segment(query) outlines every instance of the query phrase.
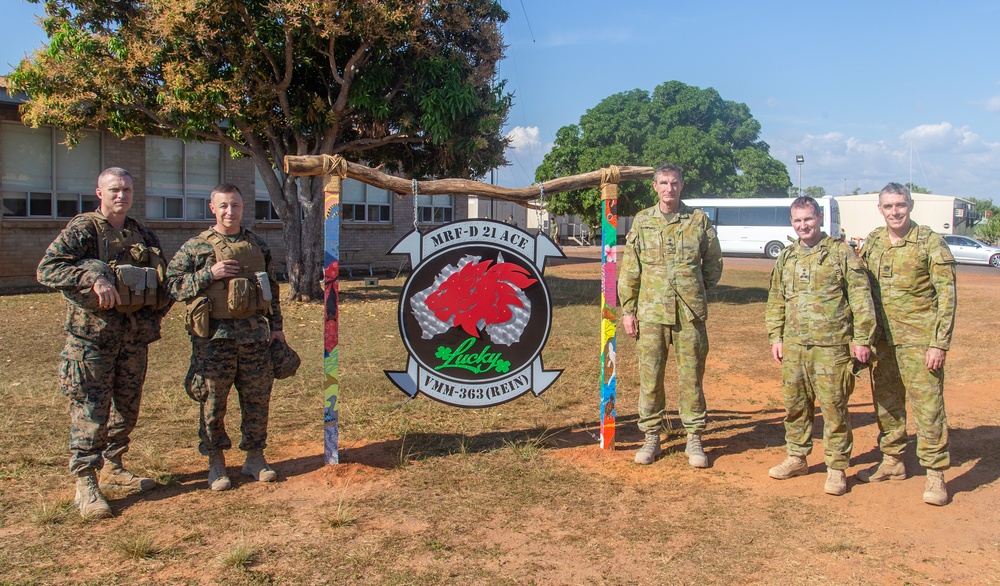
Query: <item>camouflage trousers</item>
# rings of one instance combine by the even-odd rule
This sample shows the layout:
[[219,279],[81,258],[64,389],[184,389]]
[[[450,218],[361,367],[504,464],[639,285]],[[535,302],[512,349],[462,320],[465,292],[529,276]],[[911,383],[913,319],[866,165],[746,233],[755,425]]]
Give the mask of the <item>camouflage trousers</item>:
[[61,392],[69,399],[70,431],[70,471],[77,475],[102,468],[106,459],[119,459],[129,449],[129,436],[137,422],[147,364],[147,345],[122,342],[115,348],[99,347],[70,335],[63,352],[59,370],[59,384]]
[[906,422],[906,401],[909,401],[916,427],[917,437],[916,452],[921,466],[931,469],[946,469],[950,465],[949,442],[943,392],[944,369],[934,372],[928,370],[925,363],[926,348],[890,345],[882,343],[876,345],[877,361],[873,369],[873,398],[879,430],[879,446],[882,453],[897,457],[901,456],[907,441]]
[[185,382],[186,391],[194,399],[200,402],[199,450],[202,455],[232,447],[224,422],[231,388],[236,385],[242,417],[241,424],[242,439],[239,448],[243,450],[265,449],[266,445],[270,395],[273,382],[273,372],[268,349],[269,341],[242,342],[234,339],[206,339],[192,336],[192,354],[190,367]]
[[673,344],[678,374],[679,415],[687,433],[701,433],[706,427],[707,411],[703,388],[705,363],[709,348],[705,322],[701,321],[686,322],[678,319],[679,323],[672,325],[640,322],[637,349],[639,364],[639,410],[638,428],[646,433],[658,433],[662,431],[665,406],[664,374],[669,347]]
[[805,457],[812,452],[812,437],[815,414],[815,402],[819,403],[823,419],[824,460],[828,469],[846,470],[849,465],[853,444],[853,438],[848,408],[849,397],[853,393],[855,382],[852,370],[853,363],[848,345],[836,346],[808,346],[792,343],[783,343],[782,390],[786,414],[784,422],[787,454]]

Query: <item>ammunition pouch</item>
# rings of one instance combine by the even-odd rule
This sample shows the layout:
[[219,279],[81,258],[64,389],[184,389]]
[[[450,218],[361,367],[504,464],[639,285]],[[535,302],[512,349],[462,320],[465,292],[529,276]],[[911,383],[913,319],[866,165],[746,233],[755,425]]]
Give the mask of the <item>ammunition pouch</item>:
[[98,236],[98,257],[108,264],[114,273],[114,284],[121,302],[115,306],[117,311],[123,313],[132,313],[144,307],[151,307],[158,310],[169,305],[170,299],[164,286],[165,282],[166,263],[160,249],[147,246],[138,232],[132,229],[114,230],[103,216],[95,212],[89,212],[84,215],[90,218],[96,228]]
[[210,317],[214,319],[241,319],[248,318],[259,312],[269,313],[271,300],[269,295],[265,295],[270,289],[267,273],[257,273],[263,276],[267,291],[261,284],[261,278],[256,275],[249,277],[237,277],[212,283],[205,290],[205,294],[211,301]]
[[198,296],[186,302],[186,309],[184,321],[186,330],[191,335],[203,338],[208,338],[210,334],[210,317],[212,302],[211,298],[204,296]]

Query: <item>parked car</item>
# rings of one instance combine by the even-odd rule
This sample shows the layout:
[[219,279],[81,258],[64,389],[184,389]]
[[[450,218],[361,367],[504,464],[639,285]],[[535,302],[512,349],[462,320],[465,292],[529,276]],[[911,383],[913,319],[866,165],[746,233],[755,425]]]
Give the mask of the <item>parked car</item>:
[[976,264],[987,264],[1000,269],[1000,248],[988,245],[976,239],[970,237],[957,235],[945,235],[944,237],[951,250],[951,251],[957,262],[961,263]]

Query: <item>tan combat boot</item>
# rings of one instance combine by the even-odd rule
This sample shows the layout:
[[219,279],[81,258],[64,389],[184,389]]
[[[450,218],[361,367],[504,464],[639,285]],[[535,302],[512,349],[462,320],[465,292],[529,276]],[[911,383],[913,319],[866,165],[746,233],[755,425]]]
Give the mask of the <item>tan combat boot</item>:
[[217,451],[209,453],[209,460],[208,483],[212,491],[224,491],[231,489],[231,482],[226,473],[226,468],[224,455],[222,451]]
[[78,506],[83,517],[96,519],[113,517],[112,511],[108,503],[99,488],[94,470],[89,470],[84,474],[77,476],[76,494],[74,503]]
[[117,488],[124,488],[141,492],[149,491],[156,486],[156,482],[150,478],[138,477],[123,467],[120,458],[114,459],[106,459],[104,468],[102,469],[100,477],[100,484],[102,487]]
[[774,467],[769,470],[769,477],[781,480],[808,474],[808,465],[804,456],[788,455],[782,463]]
[[662,451],[660,444],[660,437],[658,432],[656,433],[646,433],[644,444],[637,452],[634,459],[635,463],[643,465],[647,465],[652,464]]
[[926,482],[923,497],[924,502],[931,505],[940,506],[946,505],[948,501],[948,496],[944,476],[942,470],[938,470],[926,469]]
[[689,465],[698,468],[707,468],[709,465],[709,460],[703,449],[701,438],[699,434],[689,434],[687,437],[687,443],[685,453],[689,459]]
[[883,455],[882,461],[877,465],[868,469],[857,472],[858,481],[874,483],[889,480],[904,480],[906,477],[906,471],[905,466],[901,459],[897,457],[889,455]]
[[244,475],[252,477],[261,482],[274,482],[277,478],[277,474],[268,464],[263,454],[262,450],[249,450],[242,471]]
[[828,475],[824,487],[825,494],[836,496],[840,496],[846,494],[847,490],[847,485],[846,474],[844,470],[828,469]]

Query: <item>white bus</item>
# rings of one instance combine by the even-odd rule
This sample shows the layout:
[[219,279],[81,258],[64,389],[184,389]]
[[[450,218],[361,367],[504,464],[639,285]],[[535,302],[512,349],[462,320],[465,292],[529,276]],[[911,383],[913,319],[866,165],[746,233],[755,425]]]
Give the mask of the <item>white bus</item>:
[[[702,199],[682,199],[686,205],[704,210],[717,230],[723,254],[760,254],[772,259],[776,258],[782,249],[798,238],[790,224],[790,205],[795,198],[708,198]],[[825,196],[817,199],[823,211],[823,231],[834,237],[839,237],[841,231],[839,206],[832,196]]]

